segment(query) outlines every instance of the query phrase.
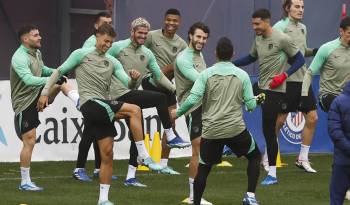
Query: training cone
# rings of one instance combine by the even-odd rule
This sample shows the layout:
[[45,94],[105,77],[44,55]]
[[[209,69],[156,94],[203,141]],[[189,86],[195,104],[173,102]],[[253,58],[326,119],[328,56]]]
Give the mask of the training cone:
[[230,162],[226,161],[223,161],[215,166],[220,167],[233,167],[233,166]]
[[[144,141],[147,152],[150,153],[150,139],[149,134],[146,134],[145,137]],[[142,165],[138,165],[137,170],[140,171],[150,171],[148,167]]]
[[159,132],[156,132],[153,139],[152,147],[150,151],[150,155],[154,162],[155,161],[156,163],[160,163],[161,155],[161,147],[160,136]]
[[277,168],[281,168],[288,165],[288,164],[282,162],[281,157],[279,149],[278,152],[276,162],[276,166]]

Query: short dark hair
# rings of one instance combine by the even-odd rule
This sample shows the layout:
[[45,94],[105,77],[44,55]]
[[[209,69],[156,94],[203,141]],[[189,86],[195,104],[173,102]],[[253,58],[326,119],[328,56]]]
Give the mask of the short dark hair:
[[284,0],[282,7],[283,12],[282,10],[283,15],[282,13],[282,18],[284,19],[288,17],[288,13],[287,9],[290,9],[292,4],[292,0]]
[[176,15],[181,16],[181,15],[179,10],[174,8],[171,8],[166,11],[164,16],[171,15]]
[[269,10],[267,9],[259,9],[253,12],[255,13],[252,14],[252,18],[261,18],[263,20],[267,19],[271,19],[271,15]]
[[203,32],[208,34],[208,38],[209,37],[210,31],[209,27],[202,22],[198,22],[194,23],[189,29],[188,34],[188,40],[190,40],[189,35],[191,35],[189,34],[194,35],[196,29],[199,29],[203,31]]
[[114,38],[115,36],[116,38],[116,33],[114,29],[111,25],[107,24],[105,24],[101,25],[96,31],[96,34],[99,34],[104,35],[105,34]]
[[95,23],[99,21],[100,17],[102,17],[111,18],[111,14],[108,12],[98,12],[100,13],[96,14],[95,19]]
[[344,30],[346,30],[348,26],[349,28],[350,26],[350,16],[347,16],[341,20],[340,27],[341,28]]
[[233,44],[232,44],[231,40],[226,37],[221,37],[218,41],[216,48],[216,54],[218,59],[222,61],[228,61],[232,58],[234,50]]
[[19,40],[21,40],[21,37],[24,35],[29,33],[33,30],[38,30],[38,27],[34,25],[30,24],[28,25],[22,26],[18,31],[17,35]]

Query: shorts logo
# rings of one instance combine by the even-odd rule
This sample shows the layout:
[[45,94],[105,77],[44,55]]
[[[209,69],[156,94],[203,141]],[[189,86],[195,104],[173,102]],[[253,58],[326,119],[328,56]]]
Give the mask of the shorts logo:
[[177,47],[173,47],[172,52],[175,53],[177,52]]
[[140,55],[140,60],[143,61],[144,61],[145,57],[144,55]]
[[27,121],[24,121],[23,124],[24,127],[27,128],[28,128],[29,124]]
[[116,105],[118,104],[118,101],[114,100],[109,102],[111,103],[109,104]]
[[192,129],[194,133],[198,133],[200,130],[198,126],[193,127]]
[[0,126],[0,143],[6,145],[7,146],[8,145],[4,134],[2,129]]
[[273,48],[273,44],[269,44],[268,47],[269,51],[270,50]]
[[301,135],[305,124],[305,120],[303,115],[301,112],[295,113],[297,112],[293,112],[288,114],[286,121],[282,127],[282,128],[280,131],[282,135],[285,140],[292,144],[301,144]]
[[109,62],[106,60],[105,59],[104,64],[107,68],[109,66]]

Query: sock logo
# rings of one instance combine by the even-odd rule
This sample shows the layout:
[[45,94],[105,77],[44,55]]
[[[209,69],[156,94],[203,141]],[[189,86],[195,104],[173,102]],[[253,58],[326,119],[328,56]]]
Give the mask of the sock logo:
[[282,135],[285,140],[292,144],[301,144],[301,135],[305,124],[305,120],[303,114],[300,112],[292,112],[288,114],[286,121],[282,127],[280,131]]
[[3,131],[1,127],[0,128],[0,143],[5,145],[6,147],[8,145]]

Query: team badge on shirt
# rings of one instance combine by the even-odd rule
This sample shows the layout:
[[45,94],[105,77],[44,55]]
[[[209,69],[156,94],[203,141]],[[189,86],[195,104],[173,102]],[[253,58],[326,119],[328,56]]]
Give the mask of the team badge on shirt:
[[273,48],[273,44],[269,44],[268,47],[269,51],[270,50]]
[[144,55],[140,55],[140,60],[143,61],[144,61],[145,57]]
[[107,68],[109,66],[109,62],[106,60],[105,59],[104,64]]
[[303,29],[301,29],[302,34],[305,34],[305,30]]
[[173,53],[176,53],[178,49],[176,48],[178,47],[173,47],[172,49]]

